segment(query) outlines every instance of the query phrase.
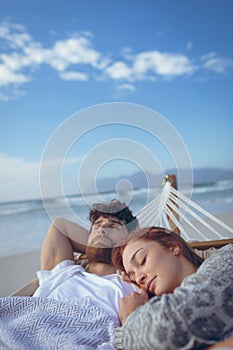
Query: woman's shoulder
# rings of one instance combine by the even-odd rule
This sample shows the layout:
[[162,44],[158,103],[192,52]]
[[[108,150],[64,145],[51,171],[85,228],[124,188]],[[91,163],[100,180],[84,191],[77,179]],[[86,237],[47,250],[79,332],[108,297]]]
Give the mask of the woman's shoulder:
[[[204,261],[197,271],[195,275],[201,276],[205,276],[205,278],[215,278],[213,279],[219,278],[221,279],[227,276],[232,275],[233,263],[233,244],[228,244],[228,245],[221,247],[208,258]],[[223,276],[221,278],[221,275],[225,275]]]
[[224,262],[228,261],[233,263],[233,244],[228,244],[220,248],[216,251],[207,259],[206,258],[206,263],[208,263],[209,261],[213,261],[212,262],[216,260],[217,261],[221,260]]
[[216,253],[221,253],[221,254],[225,252],[233,252],[233,244],[228,244],[218,249]]

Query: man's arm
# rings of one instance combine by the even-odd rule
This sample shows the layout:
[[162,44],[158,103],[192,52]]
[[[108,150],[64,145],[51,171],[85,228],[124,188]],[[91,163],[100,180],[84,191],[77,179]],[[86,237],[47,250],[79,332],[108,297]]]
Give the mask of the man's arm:
[[89,235],[89,231],[84,228],[78,224],[62,218],[54,220],[50,226],[47,234],[43,242],[41,250],[41,270],[50,270],[63,260],[74,260],[73,253],[74,251],[85,252],[85,247],[86,247]]
[[138,307],[126,320],[123,326],[115,330],[114,346],[118,349],[133,349],[138,350],[143,349],[148,350],[155,348],[158,350],[171,349],[175,350],[184,349],[190,349],[205,345],[210,345],[222,339],[225,335],[233,331],[232,316],[233,309],[232,305],[233,267],[233,245],[229,245],[221,249],[203,263],[196,273],[186,278],[180,287],[176,288],[173,294],[165,294],[161,297],[153,297],[150,301],[143,305]]

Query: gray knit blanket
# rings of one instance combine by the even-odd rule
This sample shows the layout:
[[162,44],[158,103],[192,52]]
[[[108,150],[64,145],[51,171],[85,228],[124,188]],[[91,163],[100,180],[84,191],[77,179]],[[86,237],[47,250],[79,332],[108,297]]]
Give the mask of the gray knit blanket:
[[110,350],[115,349],[112,344],[112,338],[113,330],[116,325],[116,320],[107,315],[101,310],[87,299],[81,299],[77,305],[67,305],[56,300],[30,297],[4,297],[0,299],[0,349],[23,350],[31,349],[36,350],[64,349],[65,350],[88,350],[99,349]]

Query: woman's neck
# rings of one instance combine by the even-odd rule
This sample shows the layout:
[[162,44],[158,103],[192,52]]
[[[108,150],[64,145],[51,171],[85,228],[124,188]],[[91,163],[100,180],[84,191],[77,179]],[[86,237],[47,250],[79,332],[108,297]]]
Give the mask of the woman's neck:
[[185,258],[183,259],[185,259],[183,264],[182,273],[183,277],[182,275],[182,280],[186,277],[190,275],[191,275],[197,271],[197,267],[195,266],[189,261]]

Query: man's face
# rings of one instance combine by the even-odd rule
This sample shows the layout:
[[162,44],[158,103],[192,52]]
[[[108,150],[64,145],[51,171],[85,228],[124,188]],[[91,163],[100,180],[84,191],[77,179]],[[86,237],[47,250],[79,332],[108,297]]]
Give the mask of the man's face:
[[88,246],[90,246],[102,248],[112,248],[116,243],[127,235],[128,235],[128,232],[124,221],[117,218],[113,216],[103,217],[105,216],[99,216],[95,221],[92,227],[92,228],[88,241]]

